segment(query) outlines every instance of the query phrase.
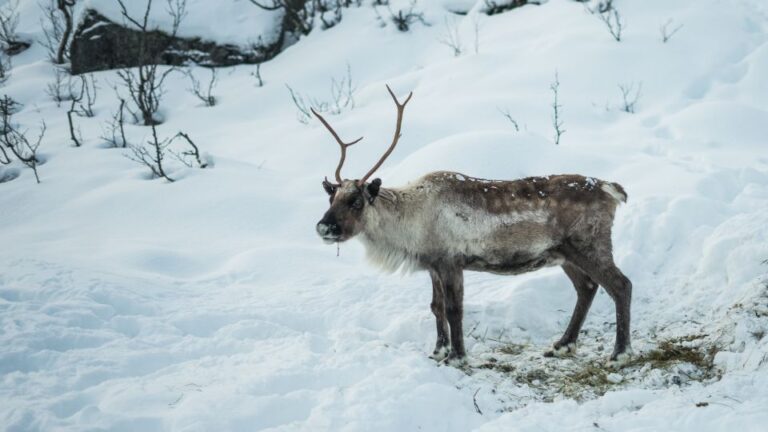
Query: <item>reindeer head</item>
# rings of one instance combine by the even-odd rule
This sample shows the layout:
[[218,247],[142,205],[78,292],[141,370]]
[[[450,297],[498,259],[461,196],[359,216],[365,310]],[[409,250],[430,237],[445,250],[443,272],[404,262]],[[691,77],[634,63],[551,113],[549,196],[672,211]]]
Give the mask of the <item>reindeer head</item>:
[[401,128],[404,109],[411,97],[411,92],[402,104],[397,99],[391,89],[387,86],[388,91],[397,107],[397,121],[394,135],[391,145],[384,154],[369,172],[359,180],[343,180],[341,176],[341,169],[346,158],[346,151],[348,147],[362,140],[362,137],[348,143],[343,142],[327,121],[320,114],[313,110],[313,114],[319,119],[332,135],[340,146],[341,150],[340,160],[335,173],[336,184],[329,182],[327,178],[322,182],[323,187],[330,197],[330,208],[316,226],[317,232],[325,242],[329,243],[345,241],[360,233],[363,229],[364,214],[369,206],[373,206],[380,188],[381,180],[377,178],[368,183],[367,181],[383,163],[394,149],[401,135]]

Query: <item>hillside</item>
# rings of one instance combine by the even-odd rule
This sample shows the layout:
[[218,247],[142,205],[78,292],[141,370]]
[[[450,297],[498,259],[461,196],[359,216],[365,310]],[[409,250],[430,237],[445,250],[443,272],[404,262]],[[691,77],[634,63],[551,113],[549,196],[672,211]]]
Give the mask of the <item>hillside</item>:
[[[626,26],[617,42],[602,21],[575,0],[551,0],[487,16],[483,1],[439,0],[364,2],[343,9],[341,22],[325,30],[319,26],[261,66],[245,65],[216,69],[215,105],[209,108],[188,91],[191,81],[180,71],[169,72],[158,115],[161,139],[185,131],[201,149],[207,168],[188,167],[168,156],[166,169],[173,182],[156,178],[124,148],[114,148],[103,139],[124,91],[116,70],[93,73],[98,87],[93,117],[75,116],[82,146],[73,146],[67,119],[69,100],[57,104],[45,90],[57,75],[39,40],[43,38],[38,0],[20,0],[18,33],[34,43],[11,60],[10,76],[0,90],[23,105],[13,120],[34,139],[43,119],[47,129],[39,148],[39,185],[32,170],[17,161],[0,166],[0,428],[11,431],[212,431],[295,430],[364,431],[763,431],[768,421],[768,96],[768,5],[759,0],[615,0]],[[623,368],[606,368],[615,332],[613,302],[601,288],[587,318],[576,355],[558,360],[541,357],[566,327],[577,295],[559,267],[513,277],[466,272],[464,324],[469,364],[461,369],[436,363],[428,357],[435,342],[428,274],[383,274],[366,262],[364,247],[355,239],[336,247],[323,244],[314,229],[329,203],[320,181],[334,174],[339,148],[320,123],[302,116],[290,95],[330,104],[326,116],[344,138],[366,137],[349,151],[343,174],[357,179],[375,163],[391,140],[396,112],[384,84],[403,97],[412,91],[398,147],[377,174],[385,187],[404,185],[433,170],[453,170],[477,177],[503,179],[574,172],[621,183],[630,196],[617,212],[613,233],[615,261],[633,282],[632,325],[633,360]],[[275,23],[245,0],[191,1],[178,33],[229,43],[245,43]],[[557,145],[552,120],[553,84],[557,78],[563,132]],[[127,121],[126,140],[136,145],[151,139],[151,128]],[[400,10],[424,14],[403,33],[390,18]],[[206,67],[184,67],[206,85],[211,73]],[[668,31],[683,25],[664,43],[659,28],[672,19]],[[108,11],[109,1],[89,0],[87,4]],[[629,90],[630,107],[625,106],[620,86]],[[337,111],[333,91],[342,82]],[[455,56],[448,40],[461,41]]]

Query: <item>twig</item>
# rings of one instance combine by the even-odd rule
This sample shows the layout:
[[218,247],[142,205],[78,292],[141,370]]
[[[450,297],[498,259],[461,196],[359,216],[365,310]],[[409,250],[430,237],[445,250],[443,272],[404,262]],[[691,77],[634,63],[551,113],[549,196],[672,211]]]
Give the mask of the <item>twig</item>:
[[559,145],[561,137],[566,131],[566,130],[562,128],[563,124],[561,117],[561,106],[558,101],[559,97],[559,87],[560,85],[558,73],[556,70],[555,75],[555,81],[551,83],[550,88],[553,93],[553,102],[552,106],[553,110],[552,119],[552,123],[555,130],[555,135],[554,140],[556,145]]
[[665,23],[660,26],[660,31],[663,43],[667,43],[678,31],[682,29],[683,23],[677,26],[670,30],[669,27],[673,22],[673,18],[669,18]]
[[257,87],[263,87],[264,83],[264,82],[261,76],[260,69],[261,63],[257,63],[255,72],[251,72],[251,75],[256,78],[257,82]]
[[473,397],[473,401],[474,407],[477,413],[481,415],[483,415],[483,414],[477,402],[477,401],[476,397],[479,392],[481,388],[479,388],[474,392]]
[[497,107],[497,110],[512,124],[515,129],[515,130],[519,132],[519,126],[517,122],[512,116],[508,109],[504,109]]
[[193,149],[189,151],[182,152],[181,155],[174,153],[177,159],[189,167],[193,167],[189,164],[180,156],[192,156],[197,163],[199,168],[205,168],[209,165],[201,160],[199,149],[189,136],[189,135],[185,133],[180,131],[170,140],[173,140],[179,137],[183,138],[189,145]]

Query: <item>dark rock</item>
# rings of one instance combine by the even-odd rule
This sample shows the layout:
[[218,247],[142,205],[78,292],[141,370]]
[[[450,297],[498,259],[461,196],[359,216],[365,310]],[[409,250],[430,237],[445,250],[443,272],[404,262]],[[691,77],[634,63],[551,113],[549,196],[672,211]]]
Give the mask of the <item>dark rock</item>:
[[[73,36],[70,49],[71,73],[76,74],[119,68],[139,66],[141,62],[141,49],[142,33],[111,21],[93,9],[85,10]],[[230,66],[240,64],[253,64],[265,61],[277,54],[276,46],[258,46],[247,48],[231,45],[221,45],[198,38],[187,38],[175,37],[160,31],[152,31],[145,34],[146,46],[145,63],[172,65],[181,65],[191,62],[206,66]]]
[[485,2],[482,11],[488,15],[495,15],[530,4],[535,5],[541,5],[540,1],[524,0],[485,0]]
[[11,56],[16,55],[26,50],[31,46],[30,42],[19,40],[13,40],[7,42],[3,50],[7,55]]

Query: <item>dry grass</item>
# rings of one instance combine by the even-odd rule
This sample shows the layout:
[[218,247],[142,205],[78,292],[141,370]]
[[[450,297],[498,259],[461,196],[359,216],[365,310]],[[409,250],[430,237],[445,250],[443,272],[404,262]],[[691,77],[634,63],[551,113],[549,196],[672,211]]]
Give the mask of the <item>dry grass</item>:
[[[718,350],[715,346],[707,343],[701,333],[659,341],[654,348],[640,353],[632,358],[627,364],[615,369],[607,366],[604,359],[586,355],[550,360],[539,359],[542,354],[537,351],[542,348],[516,344],[504,344],[494,350],[496,355],[470,368],[477,369],[492,370],[534,390],[539,400],[548,401],[559,395],[581,401],[598,397],[609,391],[644,382],[653,370],[660,370],[666,373],[673,384],[682,385],[680,375],[684,376],[685,382],[698,381],[710,381],[719,379],[721,372],[714,366],[714,357]],[[617,374],[622,378],[614,379],[613,373]]]

